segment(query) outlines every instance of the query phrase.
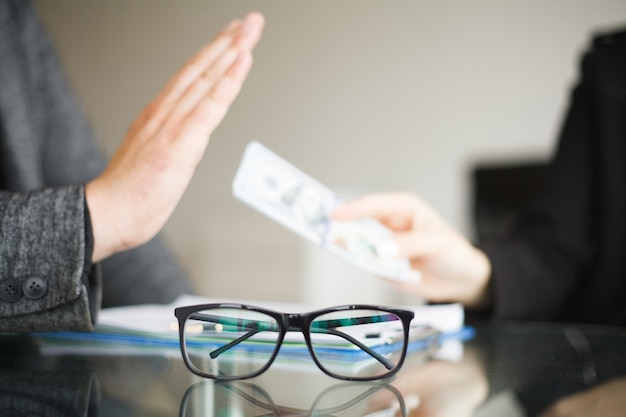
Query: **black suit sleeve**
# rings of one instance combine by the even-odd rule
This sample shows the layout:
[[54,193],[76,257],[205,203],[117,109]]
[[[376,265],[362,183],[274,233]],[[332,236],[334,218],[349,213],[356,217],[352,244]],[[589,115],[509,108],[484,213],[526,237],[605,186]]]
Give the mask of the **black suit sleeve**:
[[483,248],[492,262],[494,299],[493,316],[500,319],[555,319],[577,289],[595,249],[596,229],[593,203],[596,191],[597,175],[594,140],[596,125],[592,86],[588,81],[589,73],[593,71],[594,59],[593,52],[583,58],[581,78],[574,90],[560,136],[558,148],[547,175],[547,180],[538,199],[525,213],[515,233],[503,243],[487,245]]

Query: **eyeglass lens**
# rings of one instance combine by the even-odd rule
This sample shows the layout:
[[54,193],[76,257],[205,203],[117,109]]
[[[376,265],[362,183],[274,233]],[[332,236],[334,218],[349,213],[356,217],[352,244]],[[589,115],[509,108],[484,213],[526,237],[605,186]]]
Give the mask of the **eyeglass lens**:
[[405,343],[405,336],[401,320],[396,314],[377,310],[350,310],[332,312],[318,316],[312,322],[310,327],[312,351],[320,366],[330,373],[340,377],[377,379],[384,377],[397,368],[402,356],[402,349]]
[[195,312],[188,317],[184,326],[184,342],[190,364],[202,373],[216,378],[225,377],[245,377],[259,372],[271,359],[278,346],[277,341],[280,335],[278,322],[272,317],[263,313],[249,310],[234,308],[214,308]]
[[[278,348],[277,343],[280,336],[280,326],[276,319],[264,313],[246,309],[218,307],[194,312],[186,319],[183,340],[190,365],[202,374],[216,378],[243,378],[259,373],[270,361]],[[395,314],[378,310],[345,310],[331,312],[317,316],[310,324],[308,330],[311,335],[311,350],[319,366],[332,375],[345,378],[365,378],[374,379],[384,377],[396,369],[401,361],[403,347],[406,342],[401,319]],[[290,362],[301,359],[310,361],[302,334],[289,332],[286,338],[285,354]]]

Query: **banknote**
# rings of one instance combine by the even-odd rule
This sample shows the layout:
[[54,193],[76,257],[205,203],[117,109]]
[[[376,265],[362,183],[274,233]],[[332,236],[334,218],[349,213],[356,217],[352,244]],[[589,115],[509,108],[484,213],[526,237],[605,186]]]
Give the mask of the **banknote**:
[[279,223],[313,243],[339,256],[356,266],[372,274],[386,278],[410,283],[417,279],[417,273],[411,269],[408,259],[381,255],[379,248],[391,241],[392,232],[379,222],[370,218],[347,222],[340,222],[330,219],[329,215],[343,200],[327,187],[309,175],[305,173],[257,141],[253,141],[247,145],[232,185],[234,196]]

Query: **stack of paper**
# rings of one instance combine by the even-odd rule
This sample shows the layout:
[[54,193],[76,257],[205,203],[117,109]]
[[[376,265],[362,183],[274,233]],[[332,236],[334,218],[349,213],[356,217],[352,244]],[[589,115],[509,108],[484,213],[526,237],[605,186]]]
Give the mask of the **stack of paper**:
[[[100,353],[113,354],[121,352],[145,354],[148,349],[162,354],[173,348],[177,353],[180,347],[177,323],[173,308],[188,305],[231,302],[241,304],[249,304],[282,312],[297,313],[315,310],[320,307],[302,304],[215,299],[186,295],[169,304],[165,305],[152,304],[104,309],[100,312],[99,322],[95,332],[90,333],[70,332],[46,333],[40,334],[44,346],[49,353],[55,350],[66,351],[70,341],[74,351],[83,350],[92,352],[97,349]],[[427,325],[443,333],[443,337],[465,338],[469,335],[468,329],[464,327],[464,315],[462,306],[455,304],[414,307],[415,317],[411,327]],[[287,358],[309,357],[301,332],[290,332],[286,335],[280,355]],[[411,345],[413,350],[419,350],[425,347],[417,341]],[[323,338],[325,334],[317,334],[313,336]],[[376,344],[376,339],[371,339],[370,345]]]

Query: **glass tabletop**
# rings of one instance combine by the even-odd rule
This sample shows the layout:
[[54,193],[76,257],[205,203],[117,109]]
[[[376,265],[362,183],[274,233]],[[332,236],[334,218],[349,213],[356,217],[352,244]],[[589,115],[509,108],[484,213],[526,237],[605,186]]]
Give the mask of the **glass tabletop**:
[[311,361],[310,365],[277,361],[265,374],[250,380],[224,383],[200,379],[186,369],[178,349],[155,346],[137,348],[115,345],[91,346],[51,343],[31,335],[0,335],[0,417],[34,416],[152,416],[369,416],[374,417],[412,415],[429,416],[535,416],[555,406],[589,404],[590,399],[601,398],[603,403],[626,409],[619,401],[626,393],[626,330],[621,328],[530,323],[471,323],[475,330],[475,337],[465,342],[451,341],[436,351],[411,354],[400,372],[392,380],[369,383],[341,382],[322,373]]

